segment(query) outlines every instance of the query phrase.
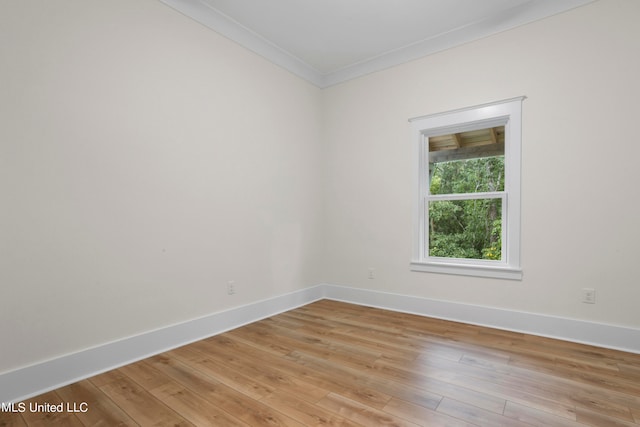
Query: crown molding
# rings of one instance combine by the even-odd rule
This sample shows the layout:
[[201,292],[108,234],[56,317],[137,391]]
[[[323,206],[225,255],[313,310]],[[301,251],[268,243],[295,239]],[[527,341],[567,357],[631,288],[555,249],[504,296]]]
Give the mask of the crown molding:
[[327,87],[418,59],[452,48],[487,37],[545,18],[591,3],[596,0],[536,0],[509,9],[490,17],[411,44],[350,66],[324,75],[323,87]]
[[300,77],[319,87],[324,87],[324,76],[317,70],[298,58],[227,16],[208,5],[198,0],[160,0],[160,1],[188,17],[259,55]]
[[192,19],[230,39],[279,66],[321,88],[332,86],[369,74],[389,68],[492,35],[588,4],[596,0],[532,0],[506,10],[487,18],[399,48],[354,64],[328,73],[322,73],[302,60],[212,7],[201,0],[159,0],[165,4]]

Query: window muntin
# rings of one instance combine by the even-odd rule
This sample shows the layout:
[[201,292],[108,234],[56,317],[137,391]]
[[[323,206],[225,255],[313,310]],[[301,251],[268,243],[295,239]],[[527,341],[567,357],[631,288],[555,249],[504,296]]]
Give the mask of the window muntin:
[[411,120],[414,136],[416,198],[414,204],[414,246],[411,266],[413,270],[515,279],[521,279],[520,256],[520,159],[521,137],[521,104],[524,97],[418,118]]

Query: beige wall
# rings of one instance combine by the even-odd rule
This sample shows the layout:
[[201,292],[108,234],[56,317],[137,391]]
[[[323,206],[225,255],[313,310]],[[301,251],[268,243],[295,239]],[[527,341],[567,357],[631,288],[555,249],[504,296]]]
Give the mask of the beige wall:
[[[29,0],[7,0],[0,3],[0,204],[0,266],[1,372],[249,302],[297,290],[318,283],[317,271],[320,201],[320,90],[154,0]],[[225,286],[230,279],[236,281],[237,293],[228,297]]]
[[[640,14],[640,2],[633,0],[603,0],[584,7],[325,90],[325,112],[326,174],[327,282],[436,299],[629,326],[640,327],[640,288],[634,266],[640,256],[636,173],[640,151],[637,135],[640,92],[640,28],[635,21]],[[524,275],[522,282],[410,272],[411,242],[412,163],[408,124],[409,118],[523,95],[529,97],[523,103],[522,216],[522,255]],[[581,304],[580,289],[591,286],[598,292],[596,305]],[[368,279],[368,268],[375,268],[376,279]]]
[[[640,292],[632,267],[639,256],[635,168],[640,150],[636,126],[640,88],[640,31],[634,19],[640,15],[640,2],[633,0],[602,0],[585,7],[321,91],[154,0],[29,0],[6,0],[0,3],[0,212],[0,322],[3,326],[0,373],[114,340],[324,282],[430,298],[637,327]],[[408,118],[524,95],[522,256],[525,280],[518,282],[410,272],[412,164]],[[588,306],[579,301],[581,287],[597,288],[597,304]],[[236,280],[237,295],[226,296],[226,281]],[[375,268],[376,279],[368,279],[368,268]]]

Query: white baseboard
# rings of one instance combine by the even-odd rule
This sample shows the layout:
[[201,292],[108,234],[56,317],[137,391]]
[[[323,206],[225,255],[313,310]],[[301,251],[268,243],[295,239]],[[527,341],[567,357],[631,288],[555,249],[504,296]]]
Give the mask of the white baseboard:
[[123,339],[8,372],[0,375],[0,403],[17,402],[107,371],[195,341],[203,339],[312,302],[323,298],[324,285],[320,285],[216,313],[200,318]]
[[324,284],[324,298],[386,309],[505,330],[524,333],[640,354],[640,329],[567,318],[481,306],[368,290],[328,284]]
[[335,285],[321,284],[309,288],[216,313],[197,319],[163,328],[113,342],[5,373],[0,375],[0,402],[18,402],[40,394],[183,345],[221,333],[270,316],[325,298],[402,312],[548,337],[640,354],[640,329],[636,329],[572,319],[472,305]]

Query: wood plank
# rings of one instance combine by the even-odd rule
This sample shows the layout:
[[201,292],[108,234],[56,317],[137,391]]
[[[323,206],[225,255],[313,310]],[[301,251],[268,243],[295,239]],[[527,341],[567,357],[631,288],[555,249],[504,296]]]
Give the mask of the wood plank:
[[631,422],[621,420],[607,416],[606,415],[584,409],[578,408],[576,414],[577,412],[577,421],[583,425],[599,427],[601,426],[612,427],[637,427],[638,424]]
[[557,416],[551,413],[543,411],[527,406],[508,401],[505,408],[504,415],[506,417],[521,421],[534,426],[543,427],[553,426],[556,427],[578,427],[582,425],[576,421]]
[[298,425],[298,422],[255,399],[223,383],[201,371],[197,363],[186,360],[181,361],[165,355],[159,355],[146,360],[151,365],[187,388],[205,400],[238,419],[250,425],[261,425],[268,422],[274,425]]
[[476,424],[471,424],[459,419],[443,414],[439,413],[432,409],[394,398],[385,406],[384,411],[388,413],[422,426],[460,427],[467,427],[476,426]]
[[[328,361],[306,354],[295,352],[288,356],[288,360],[293,360],[313,373],[304,373],[303,375],[318,378],[326,384],[326,388],[338,392],[344,396],[379,408],[384,407],[392,396],[429,408],[435,408],[443,396],[424,389],[400,383],[389,377],[377,376],[375,371],[369,370],[359,372],[346,366],[337,366]],[[339,382],[336,378],[343,379]]]
[[233,371],[223,364],[213,360],[194,349],[180,349],[180,351],[174,351],[170,352],[173,356],[203,373],[211,377],[233,389],[245,394],[253,399],[258,400],[272,392],[273,388],[257,381],[249,375]]
[[449,398],[444,398],[438,407],[437,411],[459,419],[464,420],[477,425],[488,426],[530,427],[530,425],[512,418],[505,417],[499,414],[489,411]]
[[277,391],[261,400],[263,403],[296,420],[306,426],[359,426],[349,420],[338,415],[334,411],[327,410],[318,405],[310,403],[304,399],[286,392]]
[[145,389],[148,390],[158,387],[170,381],[170,378],[169,378],[153,367],[143,361],[140,361],[123,367],[119,369],[119,372],[124,374],[129,378],[133,380]]
[[326,360],[299,352],[294,352],[287,358],[310,369],[315,375],[332,384],[331,389],[338,391],[342,395],[358,401],[375,408],[383,408],[392,397],[388,394],[383,392],[384,386],[368,375],[364,375],[359,372],[344,366],[337,366]]
[[96,387],[101,387],[101,386],[111,382],[116,382],[127,376],[118,369],[114,369],[104,373],[94,376],[89,379]]
[[379,374],[387,378],[433,393],[462,401],[496,413],[502,413],[505,403],[505,399],[493,395],[493,394],[474,390],[469,388],[438,379],[441,374],[437,371],[431,372],[417,368],[412,368],[392,366],[384,362],[376,363],[376,368]]
[[176,382],[170,381],[163,384],[151,390],[151,394],[161,401],[176,412],[182,414],[190,422],[197,426],[203,426],[207,425],[216,426],[247,426],[249,425],[237,418],[232,416],[220,408],[186,387]]
[[459,134],[461,133],[454,133],[456,134],[452,134],[452,138],[451,139],[455,148],[460,148],[462,145],[463,144],[461,135]]
[[409,427],[418,425],[391,414],[370,407],[335,393],[331,393],[317,403],[322,407],[337,413],[342,416],[358,424],[365,426],[377,426],[382,425],[400,427]]
[[[575,405],[568,396],[565,400],[570,402],[562,402],[563,399],[554,394],[546,393],[542,395],[533,393],[531,389],[523,387],[525,383],[517,380],[515,382],[501,381],[497,383],[488,383],[472,380],[466,383],[471,390],[483,391],[506,400],[510,400],[514,403],[520,403],[535,409],[550,413],[569,420],[575,420]],[[466,359],[466,363],[470,363],[470,359]]]
[[264,355],[254,348],[241,342],[228,337],[217,337],[213,339],[204,340],[193,346],[196,350],[201,351],[205,357],[223,364],[230,369],[246,374],[270,389],[279,389],[297,395],[305,396],[305,398],[314,402],[326,395],[330,391],[319,386],[314,383],[301,379],[289,372],[288,366],[282,367],[277,359],[270,363],[266,363]]
[[81,405],[82,403],[86,403],[87,412],[76,412],[77,418],[85,425],[100,427],[121,426],[133,426],[138,425],[125,412],[101,391],[90,380],[84,380],[56,390],[56,392],[63,400]]
[[103,392],[137,423],[141,425],[162,425],[185,426],[191,426],[192,424],[172,410],[153,396],[150,392],[146,390],[132,380],[125,377],[116,382],[111,382],[99,387]]

